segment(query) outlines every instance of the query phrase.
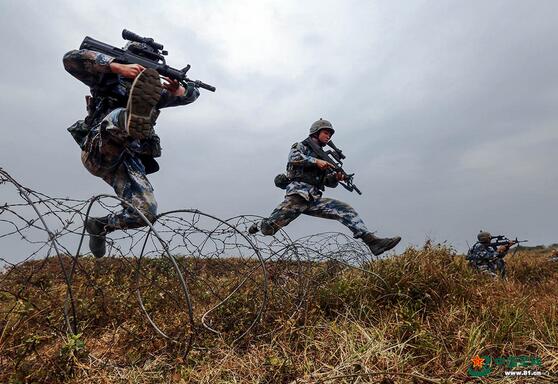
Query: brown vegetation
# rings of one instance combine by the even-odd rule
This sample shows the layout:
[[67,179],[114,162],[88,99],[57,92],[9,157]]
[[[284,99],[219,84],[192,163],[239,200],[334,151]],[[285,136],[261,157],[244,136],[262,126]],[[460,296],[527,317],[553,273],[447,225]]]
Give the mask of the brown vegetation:
[[[393,383],[456,383],[471,381],[467,369],[475,355],[508,356],[526,355],[540,357],[543,365],[539,370],[551,372],[549,377],[523,380],[558,382],[558,263],[549,262],[547,249],[523,250],[507,258],[508,278],[504,280],[478,274],[469,269],[464,259],[447,247],[428,247],[421,249],[408,249],[402,255],[367,264],[368,273],[327,263],[299,265],[269,263],[270,293],[265,313],[255,328],[239,342],[232,343],[256,316],[257,304],[264,298],[260,288],[263,276],[254,275],[241,291],[212,313],[208,321],[221,335],[214,334],[199,325],[202,314],[210,309],[206,302],[209,296],[224,297],[231,282],[238,280],[234,259],[208,262],[181,259],[186,269],[197,273],[187,275],[194,313],[194,329],[189,320],[184,299],[170,265],[165,259],[144,261],[141,282],[135,283],[133,263],[123,258],[81,259],[73,285],[79,324],[77,335],[67,334],[63,316],[66,288],[58,259],[26,263],[3,273],[0,285],[0,382],[15,383],[49,382],[90,383]],[[140,287],[146,309],[163,332],[173,339],[186,340],[191,333],[195,337],[192,349],[185,355],[186,343],[175,343],[156,334],[139,307],[134,289]],[[490,376],[491,382],[506,382],[499,367]],[[66,267],[71,266],[71,259],[65,258]]]

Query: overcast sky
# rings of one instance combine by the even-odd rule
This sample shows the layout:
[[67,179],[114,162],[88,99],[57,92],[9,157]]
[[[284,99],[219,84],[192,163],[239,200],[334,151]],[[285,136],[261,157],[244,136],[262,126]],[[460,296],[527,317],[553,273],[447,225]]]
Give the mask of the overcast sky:
[[[162,142],[161,171],[150,176],[161,211],[192,207],[223,218],[243,214],[268,215],[284,195],[273,184],[274,175],[283,171],[291,144],[305,138],[311,123],[322,116],[332,122],[336,130],[334,141],[346,153],[345,169],[356,173],[355,182],[363,192],[362,197],[340,188],[325,193],[351,204],[378,235],[402,235],[402,246],[422,244],[426,238],[449,242],[463,251],[481,229],[530,240],[530,245],[557,243],[556,223],[558,176],[555,168],[558,139],[558,1],[262,1],[22,1],[0,0],[0,33],[2,37],[2,64],[0,72],[0,112],[1,116],[0,165],[25,185],[47,194],[85,199],[100,193],[112,193],[112,189],[100,179],[89,174],[80,162],[80,150],[65,128],[84,116],[84,97],[89,89],[65,72],[61,61],[65,52],[78,48],[85,35],[121,47],[123,27],[161,42],[169,52],[167,63],[179,69],[191,63],[190,77],[217,86],[217,93],[204,91],[194,105],[164,110],[155,126]],[[303,216],[285,229],[294,237],[329,230],[348,232],[340,223]]]

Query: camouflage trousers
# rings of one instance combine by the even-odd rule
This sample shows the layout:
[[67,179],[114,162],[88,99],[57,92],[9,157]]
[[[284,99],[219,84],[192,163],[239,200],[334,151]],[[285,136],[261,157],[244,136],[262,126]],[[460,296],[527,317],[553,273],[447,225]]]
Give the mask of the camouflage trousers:
[[301,214],[335,220],[340,222],[351,230],[355,238],[359,238],[369,232],[365,224],[358,214],[350,205],[335,199],[327,198],[312,199],[309,201],[297,194],[286,196],[283,202],[278,205],[268,218],[262,220],[260,225],[262,234],[267,235],[272,235],[295,219]]
[[501,277],[505,277],[506,272],[505,265],[503,258],[494,258],[496,259],[480,260],[470,260],[470,266],[474,269],[480,272],[485,273],[489,275],[494,276],[500,275]]
[[[95,176],[99,177],[112,186],[117,196],[129,203],[144,215],[151,223],[155,220],[157,212],[157,204],[153,192],[153,188],[146,176],[144,165],[138,157],[127,148],[132,139],[128,135],[125,128],[125,108],[119,108],[114,110],[105,117],[100,124],[92,129],[88,136],[81,156],[82,162],[88,171]],[[123,208],[121,212],[111,214],[107,216],[108,224],[106,228],[109,232],[116,229],[138,228],[147,224],[135,210],[123,204]]]

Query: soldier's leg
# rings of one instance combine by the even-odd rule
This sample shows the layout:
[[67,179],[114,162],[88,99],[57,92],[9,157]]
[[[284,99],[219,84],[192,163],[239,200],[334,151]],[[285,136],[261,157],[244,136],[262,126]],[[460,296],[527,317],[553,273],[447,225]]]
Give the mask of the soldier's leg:
[[[263,235],[272,235],[295,219],[308,208],[309,204],[304,198],[298,195],[290,195],[285,197],[284,201],[277,206],[268,218],[263,219],[260,223],[260,228]],[[255,224],[248,230],[252,234],[256,233],[258,230],[257,224]]]
[[[113,111],[105,117],[101,124],[92,131],[82,152],[82,161],[87,170],[92,174],[101,178],[114,188],[117,196],[134,205],[145,215],[148,220],[153,221],[156,215],[156,204],[153,194],[153,189],[146,177],[143,167],[139,160],[127,154],[125,148],[128,137],[125,128],[125,110],[121,108]],[[124,207],[123,211],[119,213],[97,218],[93,217],[88,218],[85,227],[90,236],[89,241],[89,248],[95,257],[102,257],[106,252],[106,234],[116,229],[133,228],[145,225],[143,220],[132,208]]]
[[152,186],[147,178],[143,165],[139,159],[132,157],[126,159],[123,163],[113,175],[111,182],[117,196],[121,198],[137,209],[134,209],[123,204],[123,210],[119,213],[108,215],[108,221],[107,230],[110,231],[117,229],[129,229],[141,227],[147,225],[144,219],[139,215],[137,211],[141,212],[149,222],[154,222],[157,214],[157,204],[154,195]]
[[377,256],[388,250],[393,248],[398,244],[401,239],[399,236],[392,238],[379,238],[369,231],[363,221],[355,210],[350,205],[335,199],[323,198],[312,203],[308,209],[303,213],[313,216],[336,220],[340,222],[351,230],[355,238],[360,238],[370,249],[373,254]]
[[495,277],[497,276],[495,267],[493,263],[489,260],[484,260],[478,263],[477,266],[477,270],[482,273],[486,274],[490,276]]
[[87,231],[90,235],[89,246],[92,253],[97,257],[102,257],[106,251],[106,234],[118,229],[128,229],[141,227],[147,225],[146,221],[142,218],[138,211],[142,213],[149,222],[155,222],[157,211],[157,204],[153,193],[153,189],[145,174],[145,170],[143,165],[139,159],[132,157],[128,157],[113,172],[102,178],[113,187],[117,196],[121,198],[137,209],[135,209],[123,203],[123,211],[116,213],[112,213],[104,217],[96,218],[92,217],[88,219],[85,225]]
[[109,113],[101,122],[101,123],[92,129],[88,136],[83,150],[81,156],[82,162],[86,168],[90,173],[103,179],[115,171],[122,162],[126,145],[129,139],[125,127],[126,112],[124,108],[117,108]]
[[354,238],[360,238],[369,232],[364,222],[355,210],[348,204],[335,199],[327,198],[322,198],[317,201],[313,201],[309,206],[309,207],[304,213],[308,215],[335,220],[340,222],[352,231]]
[[[118,108],[110,112],[89,134],[82,152],[82,161],[87,170],[94,175],[100,177],[113,187],[118,196],[135,207],[151,222],[155,221],[157,206],[153,193],[153,189],[146,176],[145,168],[139,159],[130,155],[126,149],[131,140],[145,138],[153,133],[154,113],[154,108],[159,100],[162,87],[157,72],[147,68],[134,81],[130,93],[127,108]],[[133,208],[125,206],[122,212],[99,218],[89,218],[85,225],[87,231],[90,235],[89,245],[92,252],[97,258],[104,255],[106,250],[105,239],[106,234],[116,229],[135,228],[146,225],[145,221]]]
[[498,259],[494,260],[492,270],[496,273],[500,275],[500,277],[505,278],[506,276],[506,271],[505,262],[503,258],[496,258]]
[[[122,173],[121,167],[125,169],[123,163],[125,152],[125,147],[128,137],[125,128],[125,109],[119,108],[109,113],[99,125],[93,128],[88,137],[81,155],[82,162],[87,170],[92,174],[101,178],[110,185],[113,186],[114,181],[123,177],[118,173]],[[114,229],[115,221],[112,214],[104,217],[89,217],[85,224],[85,227],[90,236],[89,241],[89,248],[95,257],[103,257],[106,251],[105,235]]]

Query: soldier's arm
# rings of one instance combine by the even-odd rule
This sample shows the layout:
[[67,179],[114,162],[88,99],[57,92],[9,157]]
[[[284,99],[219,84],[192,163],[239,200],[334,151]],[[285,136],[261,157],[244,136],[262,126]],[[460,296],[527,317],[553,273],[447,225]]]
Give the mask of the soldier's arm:
[[72,50],[64,55],[63,60],[64,67],[70,74],[90,87],[94,86],[99,80],[102,74],[111,73],[112,71],[110,65],[114,59],[107,55],[89,50]]
[[497,248],[497,253],[501,255],[506,254],[509,249],[509,248],[515,244],[516,244],[516,240],[512,240],[507,243],[509,244],[502,245]]
[[301,143],[294,143],[289,154],[289,162],[293,164],[304,166],[309,166],[314,165],[321,169],[329,168],[334,166],[328,162],[325,161],[306,154],[304,145]]
[[[188,83],[186,88],[181,86],[184,91],[183,95],[177,96],[175,92],[172,92],[172,90],[167,88],[162,91],[161,97],[157,106],[158,109],[169,107],[180,106],[189,104],[195,101],[199,97],[200,93],[198,89],[192,83]],[[179,92],[179,94],[183,92]]]
[[126,64],[111,62],[109,66],[112,73],[115,73],[127,78],[133,79],[141,73],[146,68],[139,64]]
[[138,64],[125,64],[114,62],[115,59],[105,54],[89,50],[83,49],[81,50],[73,50],[65,54],[63,58],[63,63],[66,70],[73,76],[87,85],[91,87],[95,86],[100,80],[103,74],[114,73],[124,77],[133,79],[146,68]]

